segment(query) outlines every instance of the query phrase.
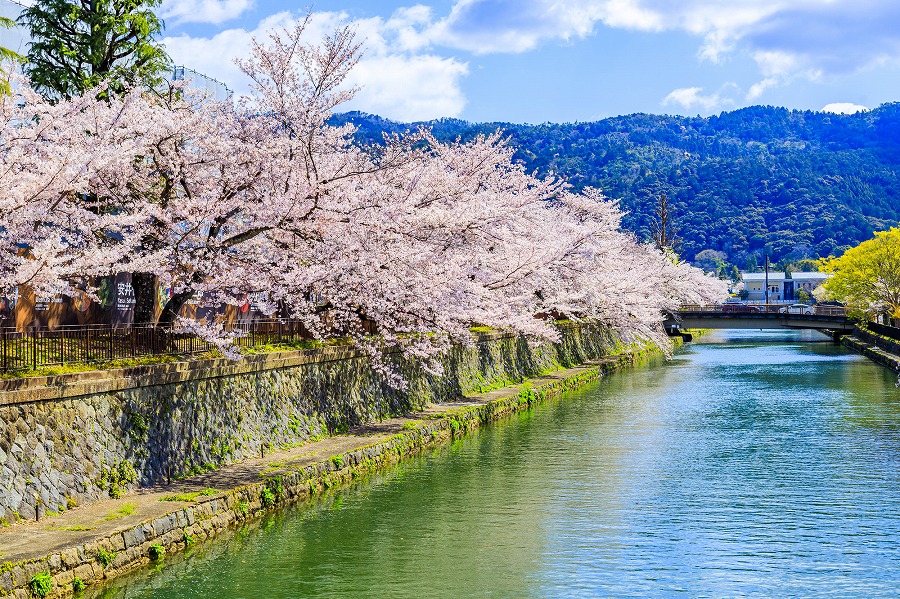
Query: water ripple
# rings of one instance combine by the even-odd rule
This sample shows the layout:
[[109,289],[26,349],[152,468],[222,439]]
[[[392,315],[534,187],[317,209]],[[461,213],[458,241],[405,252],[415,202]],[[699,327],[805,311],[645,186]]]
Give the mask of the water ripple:
[[829,343],[815,343],[811,335],[738,332],[716,336],[692,346],[669,364],[656,363],[612,376],[591,388],[479,433],[355,488],[326,497],[310,509],[296,510],[262,528],[246,532],[186,560],[178,560],[151,576],[144,574],[121,583],[111,596],[172,598],[179,597],[749,597],[897,597],[900,586],[900,399],[890,373]]

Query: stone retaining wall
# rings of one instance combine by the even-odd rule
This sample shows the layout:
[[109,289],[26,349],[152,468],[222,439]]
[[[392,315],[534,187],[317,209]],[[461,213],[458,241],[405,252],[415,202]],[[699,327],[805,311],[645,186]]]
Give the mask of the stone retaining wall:
[[403,458],[453,438],[462,436],[484,424],[501,419],[570,389],[577,388],[599,378],[603,373],[631,363],[648,350],[622,354],[543,386],[528,388],[484,404],[453,409],[440,418],[423,420],[384,440],[295,470],[273,475],[264,480],[209,497],[199,497],[197,502],[127,529],[117,531],[104,538],[62,550],[42,558],[18,563],[5,563],[0,571],[0,596],[30,599],[28,584],[37,575],[47,574],[52,580],[51,597],[71,595],[75,577],[88,584],[115,577],[153,561],[153,550],[169,553],[180,551],[195,542],[209,538],[240,522],[255,518],[277,507],[298,502],[336,486],[346,484],[363,475],[388,466]]
[[120,494],[137,486],[149,486],[219,467],[261,453],[413,410],[429,402],[439,403],[464,394],[501,386],[559,367],[583,363],[606,355],[617,342],[600,326],[564,326],[562,343],[533,347],[519,336],[481,334],[472,348],[455,348],[444,360],[445,374],[440,377],[426,375],[417,364],[395,362],[411,384],[405,392],[391,388],[369,365],[368,359],[346,346],[248,357],[236,363],[225,360],[209,360],[61,376],[0,381],[0,524],[49,515],[76,505]]
[[900,341],[891,338],[866,329],[857,327],[854,332],[854,336],[862,341],[876,346],[890,353],[900,356]]
[[842,343],[848,348],[867,357],[873,361],[900,373],[900,342],[874,333],[862,328],[857,328],[852,336],[842,337]]

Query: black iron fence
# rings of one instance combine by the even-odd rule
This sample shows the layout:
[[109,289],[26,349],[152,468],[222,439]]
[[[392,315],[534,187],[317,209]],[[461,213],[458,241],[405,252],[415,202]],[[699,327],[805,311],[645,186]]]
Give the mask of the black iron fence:
[[[214,345],[192,334],[175,332],[154,326],[136,326],[87,325],[58,327],[52,330],[40,330],[20,332],[13,328],[0,328],[0,372],[35,370],[40,367],[134,359],[150,356],[176,355],[185,356],[205,353],[217,349]],[[296,342],[313,338],[300,321],[284,320],[256,320],[233,324],[227,329],[238,334],[234,342],[238,347],[255,347],[264,345]]]

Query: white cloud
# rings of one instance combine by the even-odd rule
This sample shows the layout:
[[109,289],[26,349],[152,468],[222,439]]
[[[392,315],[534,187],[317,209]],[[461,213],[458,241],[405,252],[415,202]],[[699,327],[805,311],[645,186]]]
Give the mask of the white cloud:
[[467,65],[454,60],[426,54],[413,56],[389,55],[367,59],[360,62],[350,76],[351,83],[360,87],[360,91],[346,108],[362,110],[406,122],[431,119],[449,116],[459,116],[465,105],[465,97],[459,85],[460,79],[469,73]]
[[177,23],[201,23],[220,24],[238,17],[253,6],[253,0],[163,0],[160,11],[161,16],[165,19],[170,19]]
[[[352,76],[353,82],[366,86],[352,106],[403,120],[458,115],[466,102],[459,85],[468,72],[466,61],[441,55],[436,49],[457,49],[477,54],[525,52],[551,40],[571,40],[594,34],[600,26],[647,32],[683,31],[698,38],[698,59],[719,62],[739,53],[755,60],[761,79],[744,94],[744,101],[762,101],[770,90],[798,79],[818,81],[891,62],[900,63],[900,1],[886,0],[455,0],[448,14],[437,16],[432,8],[414,3],[387,16],[351,21],[366,48],[366,55]],[[246,82],[231,60],[247,53],[251,38],[296,18],[299,13],[279,13],[259,23],[255,30],[231,29],[209,37],[172,37],[164,40],[176,62],[185,63],[224,81],[239,91],[246,90]],[[244,11],[254,0],[164,0],[165,14],[177,19],[220,23]],[[707,93],[688,87],[673,91],[664,101],[666,105],[707,112],[736,104],[732,98],[738,91]],[[326,33],[332,26],[351,22],[346,13],[321,12],[314,18],[315,33]]]
[[749,96],[756,100],[769,89],[799,77],[814,81],[858,71],[889,62],[900,62],[900,2],[894,0],[506,0],[457,0],[448,15],[432,22],[418,21],[418,43],[458,48],[478,54],[529,51],[545,40],[567,40],[592,34],[600,26],[649,32],[683,31],[700,38],[698,58],[717,62],[738,52],[751,56],[757,63],[763,80],[751,89]]
[[458,0],[448,16],[432,23],[422,31],[423,36],[431,43],[469,51],[476,54],[525,52],[534,48],[544,39],[570,39],[574,37],[583,37],[591,33],[595,24],[603,15],[603,7],[597,3],[579,0]]
[[[700,87],[677,88],[666,96],[661,103],[665,106],[679,106],[686,111],[692,111],[696,110],[699,112],[710,113],[730,105],[734,105],[734,101],[730,98],[724,96],[721,90],[715,93],[706,95],[702,94],[703,88]],[[732,84],[724,87],[734,87]]]
[[225,82],[233,90],[243,94],[249,88],[241,71],[234,63],[234,58],[246,56],[250,48],[251,34],[244,29],[230,29],[221,32],[210,38],[198,38],[185,35],[163,38],[163,43],[168,53],[176,64],[186,65],[197,71]]
[[[430,13],[420,8],[400,10],[388,20],[378,18],[350,21],[345,13],[325,12],[315,13],[307,28],[306,34],[310,40],[318,40],[341,25],[349,23],[356,31],[359,40],[364,42],[364,56],[348,77],[347,84],[361,88],[356,97],[341,109],[370,112],[401,121],[412,121],[459,115],[465,106],[465,98],[460,86],[462,78],[468,74],[468,64],[457,59],[438,56],[423,49],[425,45],[416,26],[430,19]],[[249,93],[249,81],[235,64],[234,59],[248,56],[253,38],[263,40],[270,31],[291,27],[296,23],[297,15],[281,11],[263,20],[252,31],[236,28],[223,31],[211,37],[191,37],[186,35],[164,38],[164,45],[177,64],[185,64],[198,71],[223,81],[238,94]]]
[[757,101],[767,90],[780,84],[779,78],[773,77],[769,77],[752,85],[747,94],[746,99],[751,102]]
[[865,106],[852,103],[830,103],[822,108],[822,112],[827,112],[839,114],[854,114],[858,112],[868,111],[869,109]]

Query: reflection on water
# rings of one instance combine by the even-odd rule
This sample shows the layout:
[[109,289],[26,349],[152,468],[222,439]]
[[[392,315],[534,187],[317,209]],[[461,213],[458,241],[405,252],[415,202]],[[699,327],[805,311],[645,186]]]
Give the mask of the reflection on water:
[[817,333],[719,332],[691,345],[667,364],[658,359],[479,433],[357,486],[200,549],[190,559],[172,558],[158,572],[138,574],[103,592],[103,596],[168,598],[343,597],[896,597],[900,588],[900,473],[900,396],[891,373],[839,347]]

